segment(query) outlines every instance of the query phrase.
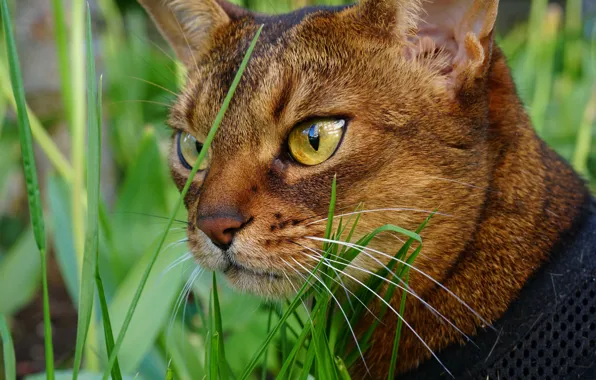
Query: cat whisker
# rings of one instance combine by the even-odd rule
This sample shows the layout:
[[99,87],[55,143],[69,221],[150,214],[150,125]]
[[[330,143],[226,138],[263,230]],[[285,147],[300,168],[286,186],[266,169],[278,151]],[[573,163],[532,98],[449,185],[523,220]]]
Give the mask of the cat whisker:
[[[179,240],[171,243],[166,246],[163,250],[164,252],[170,249],[180,245],[188,242],[189,240],[189,239],[185,237],[185,238]],[[186,255],[190,255],[190,252],[186,254]],[[175,229],[170,229],[173,230]]]
[[[373,318],[374,318],[381,324],[385,325],[364,302],[354,293],[350,290],[341,282],[337,279],[325,273],[321,272],[321,274],[327,277],[336,283],[340,286],[343,287],[346,292],[354,296]],[[316,266],[303,263],[309,267],[307,268],[312,268],[311,273],[316,267]],[[323,264],[332,269],[337,269],[329,264],[324,262]],[[304,252],[302,252],[312,259],[318,262],[319,261],[309,255]]]
[[[282,260],[287,266],[293,270],[301,277],[311,286],[318,292],[319,291],[314,285],[310,283],[311,282],[299,272],[286,261],[283,258]],[[300,291],[295,287],[293,283],[284,270],[282,273],[290,285],[296,293],[297,295]],[[311,323],[312,324],[314,323],[312,319],[311,314],[303,299],[300,300]]]
[[449,289],[429,275],[407,262],[396,258],[386,253],[370,248],[351,243],[349,243],[323,238],[309,236],[305,236],[305,238],[312,240],[340,245],[355,249],[371,257],[371,256],[367,251],[372,252],[396,261],[419,273],[448,293],[449,295],[453,297],[471,312],[483,323],[490,328],[494,330],[494,327],[477,312]]
[[[347,205],[339,207],[336,207],[335,211],[341,211],[356,206],[356,210],[357,209],[364,203],[360,202],[358,203],[354,203]],[[305,218],[300,221],[303,222],[313,219],[323,217],[328,215],[328,211],[320,213],[318,213]]]
[[[392,237],[402,244],[402,245],[406,245],[406,241],[398,236],[397,235],[397,234],[391,231],[384,231],[374,236],[373,239],[377,239],[382,235],[388,235]],[[429,260],[431,260],[431,258],[430,258],[420,251],[418,254],[420,257],[424,257]],[[415,248],[411,246],[409,250],[413,251],[416,249]]]
[[[321,294],[321,290],[315,285],[317,285],[316,281],[315,283],[311,283],[305,275],[298,271],[296,273],[307,283],[314,289],[317,294]],[[282,258],[281,259],[284,263],[286,265],[293,270],[296,271],[296,269],[288,262]],[[298,293],[298,289],[291,283],[292,286],[297,295]],[[291,282],[289,278],[286,279]]]
[[185,227],[174,227],[169,229],[171,230],[169,231],[185,231],[188,229]]
[[[141,216],[163,220],[165,224],[169,219],[169,217],[162,216],[144,213],[134,212],[117,212],[113,214],[116,215],[132,215]],[[188,221],[181,220],[179,219],[173,219],[174,224],[175,223],[187,225],[189,224]]]
[[463,186],[476,189],[490,191],[488,192],[500,193],[499,191],[493,190],[489,187],[483,187],[460,181],[451,179],[438,177],[434,176],[426,176],[426,178],[428,178],[458,184]]
[[359,280],[355,278],[352,279],[358,283],[373,294],[389,308],[402,322],[405,326],[409,328],[416,337],[425,347],[437,361],[448,374],[452,377],[454,377],[448,369],[442,362],[435,353],[419,334],[415,330],[405,319],[404,317],[400,315],[398,311],[393,308],[387,301],[377,293],[365,284]]
[[[139,36],[135,33],[131,31],[129,31],[130,34],[137,38],[142,42],[151,44],[151,45],[162,53],[168,58],[178,67],[184,68],[182,64],[177,60],[175,59],[162,48],[155,42],[149,39],[146,39]],[[171,69],[171,67],[167,66],[165,67],[175,76],[177,75],[175,71]]]
[[[478,347],[469,337],[450,320],[422,298],[417,293],[411,289],[405,281],[391,271],[388,272],[404,286],[402,286],[392,281],[373,272],[347,262],[343,262],[326,258],[326,260],[340,264],[344,264],[348,267],[352,268],[378,278],[387,283],[393,285],[411,295],[419,301],[435,315],[446,322],[465,338],[469,342]],[[307,254],[307,256],[317,262],[324,257],[318,253],[317,253],[319,257],[313,257]],[[352,279],[355,278],[344,271],[341,271],[342,274]],[[337,257],[339,256],[333,255],[331,255]],[[373,256],[372,258],[376,260]]]
[[107,105],[108,107],[121,104],[134,103],[146,103],[150,104],[159,105],[167,108],[168,109],[173,105],[161,102],[148,100],[140,100],[134,99],[132,100],[125,100],[121,101],[111,102]]
[[[337,277],[341,283],[342,288],[346,291],[346,299],[347,299],[350,306],[353,310],[353,306],[352,304],[349,296],[347,292],[349,290],[348,289],[343,282],[343,280],[339,274],[335,269],[334,267],[331,267],[334,271]],[[297,245],[305,249],[310,250],[310,248],[298,243],[292,241],[292,243]]]
[[133,76],[126,76],[129,78],[146,83],[152,85],[157,88],[167,92],[176,97],[178,96],[175,92],[167,88],[157,84],[151,81],[141,78]]
[[192,287],[194,283],[203,272],[203,267],[197,266],[193,271],[185,283],[179,295],[176,299],[170,320],[168,326],[168,336],[172,330],[174,321],[177,314],[183,302],[187,299]]
[[162,276],[166,274],[170,271],[176,267],[193,258],[192,252],[188,252],[183,255],[179,257],[175,260],[163,271]]
[[[352,335],[355,343],[367,372],[367,373],[371,374],[367,364],[362,351],[356,335],[352,327],[348,317],[341,305],[339,301],[333,293],[327,286],[324,281],[323,281],[313,273],[312,276],[321,283],[322,286],[328,291],[329,295],[333,298],[344,317],[346,321]],[[308,272],[308,269],[301,264],[293,258],[292,259],[295,263]]]
[[[430,214],[434,214],[443,216],[452,217],[453,215],[431,211],[412,208],[381,208],[379,209],[373,209],[357,211],[352,212],[343,214],[334,215],[334,218],[348,216],[353,215],[370,213],[387,212],[401,212],[405,211],[421,213]],[[307,226],[319,223],[324,222],[328,220],[328,218],[322,218],[324,219],[316,220],[305,225]]]
[[[165,221],[169,221],[169,217],[156,215],[144,213],[134,212],[122,212],[118,213],[114,213],[115,215],[122,214],[135,215],[148,217],[152,218],[161,219]],[[174,222],[177,223],[188,225],[188,221],[186,221],[178,219],[173,219]]]
[[[340,271],[338,272],[335,267],[326,263],[323,263],[332,269],[335,273],[340,282],[336,281],[346,292],[347,299],[349,300],[349,296],[348,293],[353,295],[373,317],[383,324],[367,305],[354,293],[347,287],[341,278],[339,274],[344,272]],[[310,248],[300,244],[297,244],[302,247],[318,255],[318,252]],[[313,257],[309,255],[305,252],[301,252],[305,255],[312,258]],[[350,306],[353,308],[350,302]],[[334,260],[329,260],[332,261]]]

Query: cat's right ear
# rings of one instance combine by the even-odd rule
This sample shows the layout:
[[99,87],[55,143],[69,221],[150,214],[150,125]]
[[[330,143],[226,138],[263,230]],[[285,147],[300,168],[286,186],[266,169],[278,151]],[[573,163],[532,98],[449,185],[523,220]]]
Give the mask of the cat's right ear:
[[249,13],[244,9],[222,0],[138,0],[150,15],[163,35],[173,48],[178,58],[188,67],[194,64],[197,57],[208,52],[211,46],[214,32],[219,28],[224,27],[233,20]]

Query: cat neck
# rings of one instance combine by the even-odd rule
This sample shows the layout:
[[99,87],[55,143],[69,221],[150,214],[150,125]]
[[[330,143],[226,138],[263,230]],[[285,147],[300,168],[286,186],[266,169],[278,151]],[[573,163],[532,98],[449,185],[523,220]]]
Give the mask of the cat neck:
[[[485,206],[473,238],[464,249],[449,275],[442,283],[482,317],[483,321],[470,312],[469,308],[447,292],[437,287],[424,298],[467,335],[473,337],[486,322],[493,323],[502,316],[528,280],[543,264],[562,235],[570,230],[591,197],[584,183],[565,161],[547,146],[536,134],[517,94],[511,75],[502,52],[498,48],[494,51],[492,68],[488,78],[489,96],[489,129],[487,134],[491,172],[490,188],[487,192]],[[405,316],[408,322],[433,351],[438,351],[455,342],[464,343],[463,336],[447,323],[443,323],[421,303],[409,296]],[[403,372],[416,367],[431,356],[430,352],[410,330],[404,329],[400,343],[398,371]],[[389,316],[385,322],[386,330],[380,329],[370,357],[375,374],[387,373],[393,344],[391,329],[397,324],[396,316]],[[399,304],[400,294],[392,302]]]

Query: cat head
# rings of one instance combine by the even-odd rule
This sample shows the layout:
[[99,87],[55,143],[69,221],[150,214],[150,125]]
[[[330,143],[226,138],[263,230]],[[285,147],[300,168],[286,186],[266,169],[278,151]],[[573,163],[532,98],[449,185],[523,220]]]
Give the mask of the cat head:
[[[417,267],[439,280],[447,273],[474,232],[484,200],[489,177],[487,142],[489,88],[487,84],[493,50],[492,33],[497,11],[498,0],[365,0],[352,6],[307,8],[285,15],[271,16],[253,13],[222,0],[140,0],[188,70],[187,82],[171,111],[170,126],[175,130],[170,158],[171,171],[178,188],[182,188],[251,40],[261,24],[265,27],[207,157],[184,200],[188,211],[188,237],[192,251],[201,267],[223,272],[234,287],[271,298],[292,294],[318,262],[324,234],[333,176],[337,177],[337,215],[361,215],[352,241],[382,225],[394,224],[414,231],[432,211],[439,210],[424,233],[424,254],[417,259]],[[389,260],[380,251],[392,256],[402,246],[402,237],[387,233],[378,235],[369,246],[375,250],[361,253],[350,270],[354,278],[362,278]],[[424,292],[424,279],[415,284],[419,292]]]

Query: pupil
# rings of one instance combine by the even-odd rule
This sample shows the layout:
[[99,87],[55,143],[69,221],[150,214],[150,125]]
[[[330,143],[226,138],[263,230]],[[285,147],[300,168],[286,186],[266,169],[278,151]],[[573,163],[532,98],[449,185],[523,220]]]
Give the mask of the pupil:
[[203,146],[203,144],[202,144],[197,141],[195,143],[196,150],[198,154],[201,150]]
[[310,145],[312,146],[315,151],[318,151],[320,143],[320,140],[319,131],[316,124],[315,124],[310,127],[310,128],[308,132],[308,137]]

